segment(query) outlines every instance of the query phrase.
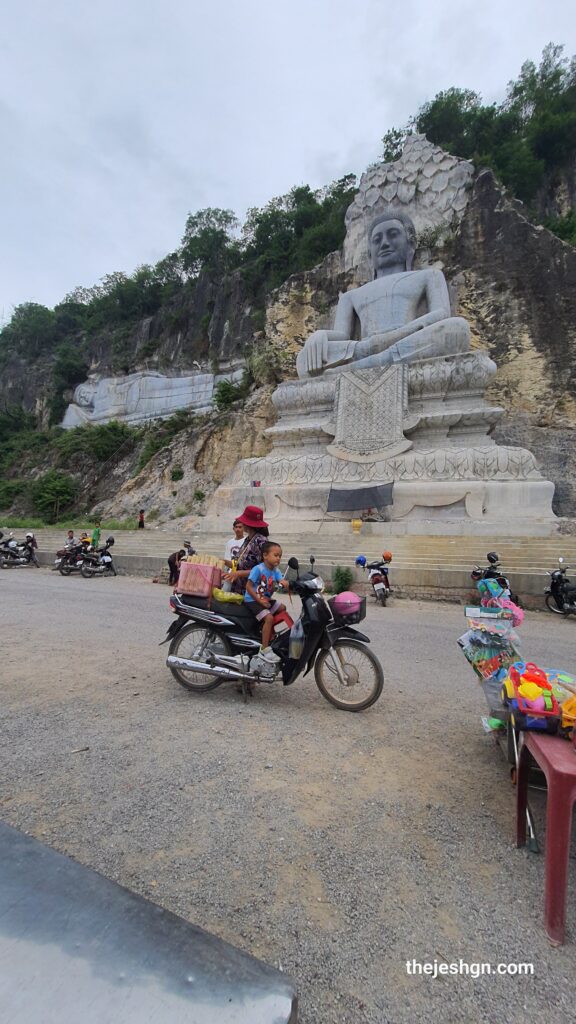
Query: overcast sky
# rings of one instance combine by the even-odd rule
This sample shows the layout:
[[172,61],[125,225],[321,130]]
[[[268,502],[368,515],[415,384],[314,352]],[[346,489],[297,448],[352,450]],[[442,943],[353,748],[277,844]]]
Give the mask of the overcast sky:
[[79,0],[29,0],[22,4],[3,2],[0,25],[0,322],[9,318],[15,305],[30,300],[52,306],[78,285],[90,286],[115,269],[131,273],[138,264],[155,262],[179,244],[188,212],[211,206],[232,208],[238,216],[303,182],[317,188],[351,171],[359,174],[380,155],[382,134],[390,127],[402,125],[427,100],[450,85],[478,90],[485,101],[502,100],[508,80],[517,76],[524,59],[538,60],[547,41],[564,44],[567,57],[576,52],[576,23],[573,0],[404,0],[395,4],[385,0],[211,0],[103,0],[89,5]]

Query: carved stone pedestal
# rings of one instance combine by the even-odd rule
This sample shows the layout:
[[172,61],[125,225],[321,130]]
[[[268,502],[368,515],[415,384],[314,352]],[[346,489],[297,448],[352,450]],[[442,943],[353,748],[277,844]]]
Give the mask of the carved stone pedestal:
[[460,532],[464,524],[483,523],[501,531],[519,520],[554,523],[551,506],[554,484],[543,479],[530,452],[522,448],[499,447],[487,434],[504,412],[484,401],[484,391],[497,368],[486,352],[480,350],[457,355],[430,359],[378,369],[342,371],[335,376],[281,383],[272,398],[280,419],[268,432],[274,449],[264,458],[243,460],[216,493],[212,506],[217,514],[234,514],[246,503],[265,505],[267,519],[300,522],[351,518],[351,513],[326,513],[330,488],[352,489],[393,483],[393,502],[386,515],[392,521],[442,521],[448,532]]

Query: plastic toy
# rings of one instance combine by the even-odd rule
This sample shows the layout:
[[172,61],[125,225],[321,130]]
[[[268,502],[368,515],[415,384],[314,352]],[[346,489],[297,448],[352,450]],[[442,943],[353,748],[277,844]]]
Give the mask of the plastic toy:
[[561,719],[560,730],[561,734],[567,738],[571,736],[573,730],[576,724],[576,696],[572,696],[564,701],[561,707]]
[[517,661],[510,667],[502,685],[501,696],[503,704],[509,708],[511,724],[521,730],[544,731],[554,735],[559,728],[561,714],[558,702],[552,692],[552,687],[545,671],[532,663]]
[[483,599],[497,599],[504,595],[505,591],[504,589],[496,579],[491,579],[487,579],[478,581],[477,588]]

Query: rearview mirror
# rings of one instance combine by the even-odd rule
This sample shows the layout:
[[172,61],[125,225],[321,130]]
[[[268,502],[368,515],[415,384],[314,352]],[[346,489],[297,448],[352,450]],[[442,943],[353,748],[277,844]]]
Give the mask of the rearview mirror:
[[292,569],[298,571],[299,567],[299,563],[297,558],[293,556],[289,558],[288,562],[288,566]]

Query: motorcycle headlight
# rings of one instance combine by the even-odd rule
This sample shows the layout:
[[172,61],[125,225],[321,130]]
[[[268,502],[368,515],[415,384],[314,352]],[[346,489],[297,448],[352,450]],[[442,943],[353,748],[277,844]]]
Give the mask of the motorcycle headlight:
[[312,580],[310,582],[310,587],[317,592],[323,592],[325,588],[325,583],[321,577],[317,576]]

